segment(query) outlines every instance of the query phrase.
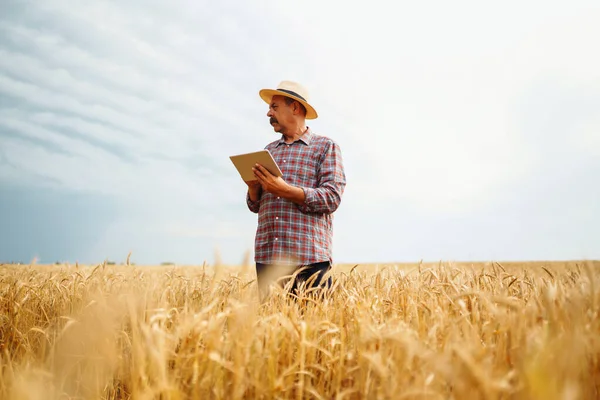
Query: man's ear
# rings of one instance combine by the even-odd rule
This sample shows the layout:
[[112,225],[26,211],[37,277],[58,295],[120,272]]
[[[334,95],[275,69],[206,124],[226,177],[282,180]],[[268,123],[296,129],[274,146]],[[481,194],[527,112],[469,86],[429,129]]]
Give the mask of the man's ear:
[[302,106],[298,101],[294,101],[293,105],[294,109],[293,107],[294,114],[301,115],[302,113]]

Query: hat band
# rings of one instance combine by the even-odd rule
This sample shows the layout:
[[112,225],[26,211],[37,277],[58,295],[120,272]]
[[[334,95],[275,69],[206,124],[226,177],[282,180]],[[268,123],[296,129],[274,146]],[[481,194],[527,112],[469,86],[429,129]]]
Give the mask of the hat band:
[[307,102],[307,100],[303,97],[295,92],[291,91],[292,90],[282,89],[277,89],[277,91],[281,91],[299,98],[304,101]]

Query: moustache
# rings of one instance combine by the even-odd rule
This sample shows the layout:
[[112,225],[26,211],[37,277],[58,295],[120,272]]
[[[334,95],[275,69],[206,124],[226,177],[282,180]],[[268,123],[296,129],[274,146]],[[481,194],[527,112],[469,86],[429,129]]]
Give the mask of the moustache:
[[279,122],[274,118],[270,118],[270,124],[277,123]]

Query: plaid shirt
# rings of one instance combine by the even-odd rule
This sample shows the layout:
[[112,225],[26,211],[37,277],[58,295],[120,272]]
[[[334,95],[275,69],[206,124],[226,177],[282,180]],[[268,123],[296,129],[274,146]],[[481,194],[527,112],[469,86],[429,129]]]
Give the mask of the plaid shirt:
[[341,152],[339,145],[329,138],[315,134],[308,128],[307,132],[292,144],[285,144],[284,137],[266,146],[279,166],[283,174],[283,179],[290,185],[302,188],[305,194],[305,203],[300,205],[267,192],[263,192],[261,198],[255,202],[251,201],[247,192],[246,199],[248,208],[253,212],[258,214],[258,223],[255,239],[255,263],[270,263],[302,265],[326,261],[332,262],[332,232],[333,213],[340,204],[346,181]]

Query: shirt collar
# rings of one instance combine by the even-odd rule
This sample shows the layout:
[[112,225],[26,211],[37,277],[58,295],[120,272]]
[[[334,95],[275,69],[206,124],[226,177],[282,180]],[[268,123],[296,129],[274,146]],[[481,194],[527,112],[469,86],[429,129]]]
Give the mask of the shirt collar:
[[[304,134],[298,139],[295,141],[301,141],[307,145],[311,145],[310,144],[313,137],[313,134],[309,126],[307,128]],[[282,145],[280,144],[285,144],[285,137],[282,135],[277,144],[277,146]]]

